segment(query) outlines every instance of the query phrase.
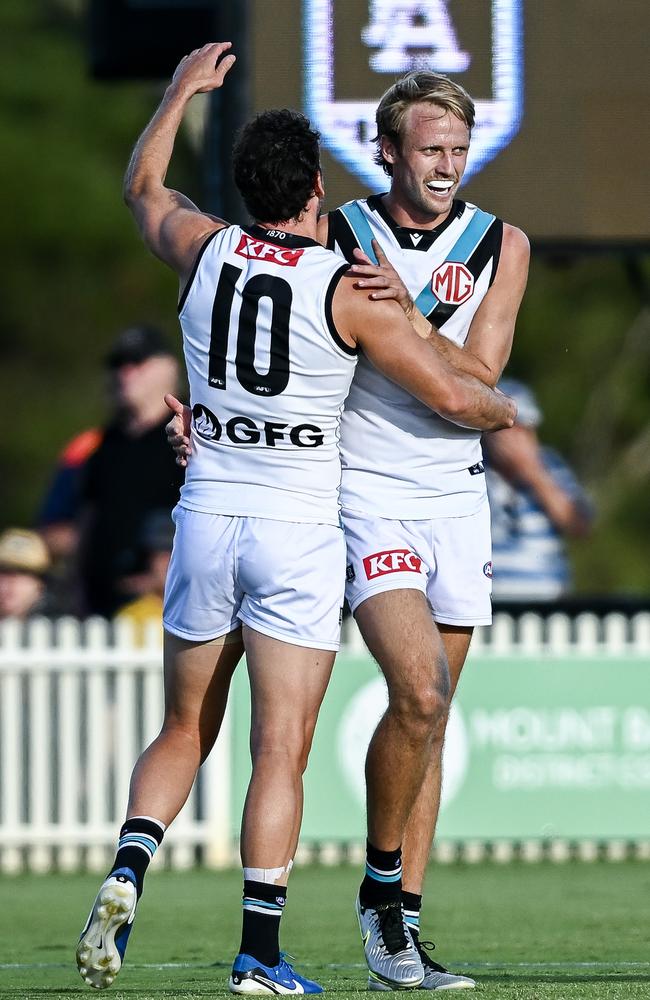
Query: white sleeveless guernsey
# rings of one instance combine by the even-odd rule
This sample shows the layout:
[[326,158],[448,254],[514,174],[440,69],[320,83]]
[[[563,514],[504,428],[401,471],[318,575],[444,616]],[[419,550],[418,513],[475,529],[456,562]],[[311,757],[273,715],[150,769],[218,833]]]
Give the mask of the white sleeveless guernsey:
[[313,240],[276,230],[231,226],[212,234],[204,245],[178,307],[192,406],[191,455],[180,501],[184,507],[205,512],[258,517],[287,521],[339,524],[340,453],[339,449],[340,416],[357,360],[357,352],[338,337],[332,318],[331,305],[335,287],[348,266]]
[[[444,420],[383,375],[361,355],[344,413],[341,428],[341,454],[343,470],[341,501],[344,508],[383,517],[408,520],[467,515],[476,511],[485,500],[486,490],[479,431],[468,430]],[[501,221],[468,203],[454,201],[449,217],[434,230],[417,230],[397,226],[383,207],[381,195],[350,202],[330,214],[328,246],[352,261],[352,248],[359,246],[374,261],[371,239],[376,238],[424,315],[447,337],[460,346],[464,345],[472,319],[494,279],[500,252],[503,228]]]

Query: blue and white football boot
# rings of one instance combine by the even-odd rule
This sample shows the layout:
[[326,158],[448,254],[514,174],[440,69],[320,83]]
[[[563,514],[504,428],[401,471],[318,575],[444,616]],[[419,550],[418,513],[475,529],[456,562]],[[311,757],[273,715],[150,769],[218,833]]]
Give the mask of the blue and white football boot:
[[128,940],[133,924],[137,902],[137,896],[134,873],[127,867],[111,873],[102,884],[85,927],[80,937],[76,952],[77,967],[84,982],[95,989],[104,989],[110,986],[121,969]]
[[308,994],[322,993],[323,989],[319,984],[298,974],[286,960],[281,952],[279,964],[273,967],[266,966],[251,955],[240,953],[235,959],[229,982],[229,990],[235,994],[261,994],[265,995]]

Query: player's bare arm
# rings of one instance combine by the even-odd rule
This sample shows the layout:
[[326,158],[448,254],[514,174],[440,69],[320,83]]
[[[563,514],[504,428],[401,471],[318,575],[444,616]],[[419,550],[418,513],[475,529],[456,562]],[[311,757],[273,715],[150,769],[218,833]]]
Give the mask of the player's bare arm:
[[496,278],[472,321],[467,341],[463,347],[459,347],[442,334],[431,324],[417,307],[397,272],[376,240],[371,241],[378,263],[372,263],[361,250],[354,250],[357,261],[350,270],[358,277],[357,283],[360,288],[371,289],[368,295],[375,300],[391,298],[398,302],[419,336],[429,341],[456,368],[474,376],[492,387],[496,384],[507,362],[511,350],[516,318],[526,285],[529,259],[529,244],[524,234],[514,227],[504,224],[502,248]]
[[516,415],[516,406],[513,400],[493,390],[471,375],[457,370],[438,352],[416,334],[401,308],[391,299],[370,301],[363,290],[357,289],[351,276],[339,282],[333,300],[333,318],[340,335],[349,343],[360,347],[375,367],[443,417],[463,426],[481,430],[497,429],[512,426]]
[[529,242],[523,231],[504,223],[502,246],[495,280],[473,318],[463,350],[477,358],[486,366],[490,373],[487,382],[492,386],[496,385],[507,363],[511,352],[517,316],[527,282],[530,253]]
[[235,55],[228,53],[231,42],[209,44],[191,53],[180,62],[156,112],[137,142],[131,157],[124,180],[124,199],[133,213],[144,241],[150,251],[177,272],[183,285],[191,271],[199,248],[209,233],[224,227],[227,223],[200,212],[190,199],[165,185],[165,179],[173,151],[175,139],[189,101],[196,93],[204,93],[222,86],[225,77],[235,61]]
[[417,306],[396,270],[387,257],[377,240],[373,239],[372,245],[378,263],[373,263],[361,249],[355,249],[354,253],[357,261],[351,268],[351,272],[358,277],[357,287],[369,290],[369,296],[372,300],[393,299],[400,305],[418,336],[427,341],[456,369],[471,375],[492,386],[490,369],[480,359],[464,348],[459,347],[439,332],[435,326],[429,322]]

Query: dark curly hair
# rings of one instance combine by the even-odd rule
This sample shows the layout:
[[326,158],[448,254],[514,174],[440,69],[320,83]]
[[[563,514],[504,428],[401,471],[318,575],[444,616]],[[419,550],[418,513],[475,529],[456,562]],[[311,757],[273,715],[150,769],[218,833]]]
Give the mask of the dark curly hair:
[[299,112],[289,109],[275,109],[262,112],[244,126],[237,135],[233,150],[233,172],[236,185],[253,219],[270,223],[278,223],[297,218],[304,209],[314,191],[314,183],[320,168],[319,133],[311,128],[309,120]]

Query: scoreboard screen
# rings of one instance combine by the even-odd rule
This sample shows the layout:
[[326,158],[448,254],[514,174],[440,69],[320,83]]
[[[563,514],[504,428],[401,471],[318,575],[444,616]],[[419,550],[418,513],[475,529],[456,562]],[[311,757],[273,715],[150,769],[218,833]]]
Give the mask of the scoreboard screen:
[[650,246],[650,213],[648,202],[650,135],[647,125],[650,90],[646,41],[650,24],[650,4],[645,0],[527,0],[249,0],[251,95],[252,111],[277,106],[301,107],[321,133],[328,207],[387,188],[388,177],[372,163],[375,107],[383,92],[402,74],[421,67],[443,73],[462,84],[476,101],[477,117],[461,196],[523,228],[535,243]]

